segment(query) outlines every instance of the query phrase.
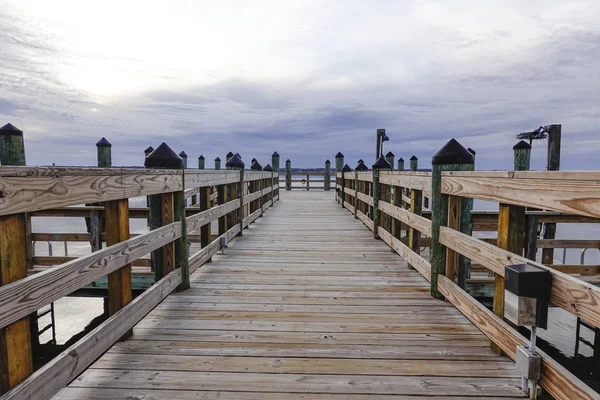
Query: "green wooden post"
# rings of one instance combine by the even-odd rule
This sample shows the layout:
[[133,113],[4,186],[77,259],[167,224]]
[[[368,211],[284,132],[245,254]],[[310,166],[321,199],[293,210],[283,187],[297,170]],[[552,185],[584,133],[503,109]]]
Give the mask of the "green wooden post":
[[[0,396],[33,373],[33,357],[32,346],[39,344],[37,331],[36,316],[32,313],[29,317],[25,317],[0,330]],[[3,240],[0,241],[0,251],[2,255],[0,262],[0,287],[25,278],[28,274],[28,269],[33,267],[33,250],[31,238],[31,222],[28,213],[7,215],[0,217],[0,233]],[[4,166],[25,166],[24,138],[21,130],[9,123],[0,128],[0,163]]]
[[220,170],[221,168],[221,159],[218,157],[216,157],[215,160],[215,168],[213,169],[217,170]]
[[273,169],[273,173],[275,181],[274,186],[276,186],[275,192],[273,196],[273,202],[276,195],[278,200],[279,198],[279,193],[280,171],[280,155],[275,151],[272,155],[272,160],[271,164]]
[[227,161],[226,165],[227,169],[238,170],[240,174],[240,179],[239,184],[236,185],[237,189],[237,197],[240,201],[240,206],[237,212],[237,220],[240,225],[240,231],[238,235],[241,236],[243,231],[244,207],[243,202],[243,198],[244,190],[243,192],[244,178],[244,164],[238,154],[235,154]]
[[[149,210],[149,224],[150,230],[154,230],[175,219],[177,210],[168,203],[175,205],[176,200],[172,193],[163,193],[160,194],[148,196],[150,205]],[[184,218],[182,221],[183,226],[181,239],[174,245],[170,243],[156,250],[151,253],[151,262],[152,268],[155,274],[155,281],[162,279],[165,275],[169,273],[175,261],[177,250],[183,242],[187,247],[187,232]],[[183,169],[183,160],[164,142],[146,157],[144,164],[146,168],[153,169]],[[182,196],[185,188],[182,187]],[[180,248],[180,257],[183,252]],[[185,209],[182,214],[185,216]]]
[[343,167],[344,163],[344,155],[340,152],[338,152],[335,157],[336,179],[335,178],[336,184],[336,199],[339,203],[341,201],[340,196],[340,191],[337,185],[341,185],[341,178],[338,178],[338,173],[340,173]]
[[[253,206],[250,207],[249,215],[251,214],[259,209],[263,210],[262,209],[263,204],[263,200],[262,196],[256,200],[252,202]],[[262,186],[263,180],[261,179],[256,181],[250,182],[251,193],[257,192],[262,190]],[[251,167],[251,171],[262,172],[263,168],[261,164],[254,158]],[[260,217],[262,216],[262,212],[259,216]]]
[[[89,231],[91,235],[91,247],[92,251],[100,250],[102,246],[101,234],[105,231],[105,218],[101,218],[99,211],[91,211],[89,221]],[[101,140],[96,143],[97,151],[97,166],[101,168],[112,168],[112,154],[111,156],[112,145],[106,138],[102,137]],[[92,205],[102,205],[99,203],[97,204],[89,204]]]
[[[394,193],[392,185],[386,185],[386,201],[391,204],[393,204],[393,197]],[[393,233],[393,218],[386,215],[386,219],[385,223],[386,229],[389,233]],[[386,155],[386,160],[390,166],[390,170],[393,170],[395,157],[394,153],[390,151]]]
[[352,171],[352,170],[347,164],[345,165],[344,165],[341,172],[342,172],[342,186],[341,193],[342,191],[341,204],[342,208],[344,208],[344,202],[346,198],[347,197],[345,192],[346,184],[346,174]]
[[[473,199],[466,197],[461,199],[460,231],[468,236],[472,236],[473,230],[472,217],[471,213],[473,208]],[[471,275],[471,260],[460,253],[458,259],[458,284],[462,289],[466,289],[466,281]],[[475,160],[476,152],[471,148],[466,149],[473,155],[473,164],[465,166],[465,171],[474,171],[475,167]]]
[[373,212],[374,238],[379,240],[378,229],[380,222],[380,215],[381,213],[378,209],[378,204],[381,197],[381,187],[379,183],[379,179],[380,171],[385,170],[390,170],[390,166],[385,157],[381,156],[377,160],[372,166],[373,174]]
[[[545,128],[548,134],[547,166],[547,171],[558,171],[560,167],[561,137],[561,132],[562,126],[559,124],[554,124],[546,127]],[[542,263],[547,265],[550,264],[554,264],[554,248],[544,248],[542,251]],[[545,228],[544,239],[555,239],[556,231],[556,223],[546,223]]]
[[403,158],[399,158],[397,162],[397,170],[400,171],[404,171],[404,160]]
[[97,150],[97,163],[98,167],[103,168],[112,168],[112,163],[111,150],[112,146],[110,142],[106,138],[102,137],[96,144]]
[[292,181],[291,162],[288,158],[286,161],[286,190],[292,190]]
[[203,170],[205,169],[205,157],[202,155],[201,154],[198,158],[198,169]]
[[[363,159],[359,160],[357,165],[355,169],[356,173],[356,177],[355,204],[354,202],[355,207],[355,211],[354,215],[356,220],[358,217],[357,213],[359,206],[359,204],[363,204],[364,205],[366,203],[359,203],[359,202],[357,194],[359,192],[363,193],[362,192],[364,189],[365,183],[363,182],[359,182],[358,177],[358,172],[361,171],[361,172],[368,171],[368,167],[365,165]],[[362,211],[360,212],[364,211],[364,207]]]
[[188,168],[187,159],[188,157],[184,150],[179,153],[179,155],[183,161],[184,169],[186,169]]
[[326,191],[330,191],[330,176],[331,164],[330,160],[326,160],[325,162],[325,166],[324,185],[324,190]]
[[[182,227],[182,234],[179,240],[175,241],[175,266],[180,268],[182,280],[180,284],[177,288],[177,291],[182,291],[190,288],[189,256],[188,239],[187,233],[186,212],[185,187],[183,183],[181,191],[175,192],[173,201],[174,207],[174,221],[181,221]],[[184,175],[182,175],[182,182],[186,181],[183,179]],[[184,164],[182,169],[187,168]]]
[[273,207],[274,203],[274,191],[273,187],[275,184],[274,175],[274,171],[271,165],[269,164],[267,164],[263,169],[263,171],[271,173],[270,184],[271,187],[270,196],[269,195],[272,204],[271,204]]
[[454,171],[467,170],[474,162],[473,155],[458,142],[452,138],[448,143],[439,150],[432,158],[432,233],[430,254],[431,272],[431,295],[437,298],[443,298],[437,287],[438,275],[445,275],[446,267],[446,247],[439,242],[440,230],[440,226],[446,226],[448,221],[448,196],[441,193],[442,171]]
[[[394,205],[398,207],[402,208],[403,202],[402,198],[403,188],[394,185],[393,191],[394,189]],[[402,235],[402,229],[403,225],[401,221],[394,219],[393,224],[394,225],[393,232],[395,238],[401,239]],[[399,158],[397,162],[397,170],[403,173],[404,169],[404,158]]]
[[[526,215],[525,230],[524,256],[533,261],[536,261],[537,249],[537,235],[538,217],[533,215]],[[531,145],[522,140],[513,146],[514,160],[514,171],[528,171],[530,168]],[[532,208],[528,208],[531,212]]]
[[9,123],[0,128],[0,161],[1,165],[20,166],[26,165],[25,160],[24,144],[23,131],[22,131]]

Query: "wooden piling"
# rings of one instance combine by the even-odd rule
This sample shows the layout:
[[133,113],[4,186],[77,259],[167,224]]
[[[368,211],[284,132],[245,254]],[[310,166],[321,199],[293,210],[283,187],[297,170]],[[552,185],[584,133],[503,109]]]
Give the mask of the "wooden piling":
[[[389,185],[385,185],[386,195],[386,201],[391,204],[393,204],[393,199],[394,193],[393,186]],[[385,228],[388,232],[393,234],[393,218],[386,214]],[[395,163],[395,155],[390,150],[386,155],[386,160],[390,166],[390,170],[392,170]]]
[[184,150],[179,153],[179,155],[183,161],[184,169],[188,167],[187,160],[188,157]]
[[[227,162],[226,165],[227,169],[238,170],[240,175],[239,183],[235,183],[235,190],[236,196],[240,201],[240,205],[237,211],[236,216],[234,219],[235,223],[240,223],[240,231],[237,235],[242,236],[243,227],[244,211],[243,198],[244,192],[243,188],[244,182],[244,164],[238,154],[234,154]],[[234,226],[230,226],[230,228]]]
[[432,230],[432,235],[430,252],[431,274],[431,295],[437,298],[444,298],[437,288],[438,276],[446,274],[446,248],[439,242],[440,226],[447,226],[448,220],[448,196],[441,193],[441,181],[443,171],[455,171],[464,170],[474,163],[473,155],[469,152],[458,142],[452,138],[448,143],[439,150],[432,158],[432,222],[431,226]]
[[324,190],[326,191],[330,191],[330,178],[331,164],[330,160],[326,160],[325,163],[324,185]]
[[[150,207],[149,211],[150,217],[150,230],[175,222],[175,216],[174,205],[175,201],[173,192],[169,192],[156,195],[150,196]],[[164,168],[173,169],[183,169],[184,164],[182,158],[175,153],[164,141],[158,148],[147,157],[144,164],[147,168],[158,169]],[[172,242],[156,250],[151,253],[151,263],[153,267],[156,281],[161,279],[175,268],[175,243]],[[186,231],[185,236],[188,236]],[[184,235],[182,230],[182,237]],[[187,244],[187,237],[185,241]]]
[[[560,167],[561,137],[561,124],[555,124],[545,127],[548,134],[547,171],[558,171]],[[547,265],[550,264],[554,264],[554,248],[544,248],[542,251],[542,263]],[[556,223],[546,223],[545,226],[544,239],[555,239],[556,231]]]
[[[524,256],[533,261],[536,261],[537,247],[537,238],[538,234],[537,230],[538,222],[538,217],[533,215],[526,215],[525,225]],[[531,145],[522,140],[513,146],[514,160],[514,171],[528,171],[530,168],[530,163]],[[531,207],[529,210],[533,210]]]
[[[473,198],[461,198],[460,223],[459,231],[471,237],[473,230],[472,217],[471,213],[473,208]],[[458,281],[457,283],[462,290],[466,290],[466,280],[471,276],[471,260],[467,257],[459,253],[458,258]],[[466,149],[472,154],[474,163],[466,166],[465,170],[470,171],[474,171],[475,167],[475,160],[476,152],[471,148]]]
[[220,170],[221,168],[221,159],[218,157],[216,157],[215,160],[215,168],[213,169],[217,170]]
[[[10,283],[27,277],[28,264],[32,264],[33,251],[31,239],[31,224],[29,215],[23,213],[4,216],[0,217],[0,286],[6,285]],[[0,395],[6,392],[29,376],[33,371],[32,338],[30,317],[26,317],[0,329]],[[0,129],[0,161],[2,165],[25,165],[24,141],[23,132],[11,124],[7,124]]]
[[343,166],[342,171],[342,197],[341,205],[343,209],[344,207],[344,202],[347,201],[347,196],[345,192],[345,188],[347,187],[346,174],[351,172],[352,170],[347,164]]
[[340,189],[339,191],[338,185],[341,185],[341,178],[338,177],[337,174],[340,173],[343,167],[344,163],[344,155],[340,152],[338,152],[335,157],[336,177],[336,200],[341,203],[340,193]]
[[198,169],[203,170],[205,169],[205,157],[202,155],[201,154],[198,158]]
[[384,170],[390,170],[390,166],[386,159],[381,155],[372,166],[373,174],[373,212],[374,238],[379,240],[378,229],[380,225],[380,217],[381,213],[378,209],[378,204],[381,197],[381,186],[379,182],[380,171]]
[[286,190],[292,190],[292,183],[291,181],[292,179],[291,162],[288,158],[286,161]]
[[[417,215],[421,215],[422,211],[422,191],[410,188],[410,193],[410,211]],[[409,227],[408,236],[408,245],[416,254],[420,254],[420,245],[421,233],[417,230],[412,227]],[[418,158],[413,155],[410,160],[410,167],[411,171],[417,171],[418,167]],[[410,268],[413,266],[409,264]]]
[[272,155],[272,159],[271,164],[275,181],[274,180],[275,192],[273,196],[273,197],[277,196],[278,199],[279,197],[279,193],[280,171],[280,155],[279,155],[276,150]]

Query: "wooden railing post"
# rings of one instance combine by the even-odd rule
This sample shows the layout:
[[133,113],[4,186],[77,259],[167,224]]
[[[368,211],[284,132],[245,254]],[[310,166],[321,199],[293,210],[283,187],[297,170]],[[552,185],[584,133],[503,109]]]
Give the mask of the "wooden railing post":
[[[150,196],[150,230],[175,222],[175,217],[174,204],[175,200],[173,191]],[[145,159],[145,167],[153,169],[183,169],[183,160],[164,142]],[[155,276],[155,281],[160,280],[174,269],[175,263],[175,243],[172,242],[151,253],[151,262],[154,268]],[[186,235],[185,242],[187,242],[187,232],[182,231],[182,237]]]
[[288,158],[286,161],[286,177],[285,175],[286,183],[286,190],[292,190],[292,179],[291,162]]
[[[386,201],[391,204],[393,204],[393,199],[394,191],[392,185],[386,185]],[[393,221],[394,219],[390,216],[386,214],[386,220],[385,227],[387,231],[393,235],[393,228],[394,230]],[[390,166],[390,170],[393,170],[395,157],[394,153],[390,151],[386,155],[386,159]]]
[[[235,184],[231,183],[233,184],[228,184],[225,186],[226,194],[227,201],[234,199],[235,193],[236,193],[234,189]],[[233,225],[235,216],[229,214],[226,216],[227,226],[227,230],[231,228]],[[225,167],[226,171],[232,169],[226,165],[229,161],[229,159],[234,155],[231,151],[226,154],[225,159]]]
[[268,180],[270,183],[271,190],[269,194],[269,197],[271,202],[271,206],[275,205],[274,204],[274,195],[275,191],[274,191],[273,187],[275,184],[274,171],[271,165],[267,164],[263,169],[263,171],[272,173],[271,174],[271,176]]
[[464,170],[474,163],[472,154],[461,145],[455,139],[451,139],[448,143],[439,150],[432,158],[432,212],[431,216],[432,226],[432,233],[430,254],[431,272],[431,295],[437,298],[444,298],[437,288],[438,276],[446,274],[446,248],[439,242],[440,230],[440,226],[447,226],[448,222],[448,196],[441,193],[442,183],[442,171],[457,171]]
[[[32,343],[30,317],[25,317],[5,327],[0,329],[0,396],[29,376],[33,371]],[[4,216],[0,217],[0,286],[6,285],[10,283],[27,277],[28,261],[28,225],[29,216],[23,213]],[[7,124],[0,129],[0,161],[2,165],[25,165],[25,158],[23,132],[11,124]]]
[[[252,205],[249,210],[249,215],[256,211],[260,208],[262,209],[262,196],[255,200],[251,203]],[[257,191],[261,191],[262,179],[260,179],[250,183],[251,193],[253,193]],[[263,170],[262,166],[256,159],[251,166],[251,171],[260,172]]]
[[275,151],[272,155],[272,159],[271,164],[273,171],[274,179],[274,185],[272,186],[276,186],[275,192],[272,199],[274,202],[274,198],[276,195],[279,199],[279,192],[280,170],[280,158],[279,154]]
[[326,160],[325,162],[325,166],[324,185],[324,190],[326,191],[330,191],[331,186],[330,183],[330,176],[331,164],[330,160]]
[[346,174],[352,171],[352,170],[347,164],[343,166],[342,171],[342,196],[341,205],[343,209],[344,207],[344,202],[346,201],[347,197],[345,190],[345,189],[347,185],[346,178]]
[[368,171],[368,167],[364,163],[363,159],[360,159],[355,169],[355,197],[354,201],[355,211],[354,215],[355,219],[358,219],[358,212],[360,207],[361,213],[366,214],[364,206],[366,204],[358,199],[358,193],[363,193],[364,195],[365,189],[365,182],[359,181],[358,176],[358,171]]
[[336,198],[338,202],[341,202],[340,195],[340,191],[337,185],[341,185],[341,178],[338,177],[337,174],[340,173],[343,167],[344,163],[344,155],[340,152],[338,152],[335,157],[336,175]]
[[[394,205],[401,208],[403,207],[403,200],[402,195],[404,191],[404,188],[397,186],[393,186],[394,194]],[[394,219],[393,224],[394,226],[393,231],[393,235],[395,238],[400,240],[402,237],[402,232],[403,224],[400,220]],[[400,172],[404,171],[404,160],[402,157],[397,160],[397,168]]]
[[[461,198],[460,223],[459,231],[471,237],[473,230],[472,217],[471,212],[473,208],[473,198]],[[458,259],[458,284],[461,289],[466,290],[466,280],[471,276],[471,260],[460,253]],[[465,167],[466,171],[474,171],[475,165],[475,157],[476,153],[473,149],[469,148],[467,150],[472,154],[474,163]]]
[[[560,124],[546,126],[546,131],[548,132],[547,169],[549,171],[558,171],[560,167],[561,137],[561,130],[562,128]],[[542,251],[542,264],[554,264],[554,248],[544,248]],[[556,231],[556,223],[546,223],[545,226],[544,239],[555,239]]]
[[[537,242],[538,234],[537,230],[538,222],[538,217],[533,215],[526,216],[525,240],[524,247],[525,249],[524,256],[532,261],[536,261],[537,249]],[[513,147],[514,157],[514,171],[528,171],[530,168],[530,163],[531,145],[522,140]]]
[[[412,213],[420,216],[422,212],[422,190],[419,190],[411,188],[410,191],[410,210]],[[409,227],[408,236],[408,245],[416,254],[420,254],[420,245],[421,233],[416,229]],[[418,159],[414,154],[410,160],[410,168],[413,172],[418,170]],[[409,266],[412,267],[410,264],[409,262]]]
[[384,156],[380,156],[372,166],[373,174],[373,184],[372,188],[373,198],[373,214],[374,236],[375,239],[379,239],[378,230],[379,225],[380,227],[380,217],[381,213],[378,209],[378,204],[381,197],[381,186],[379,182],[380,171],[385,170],[390,170],[390,166]]
[[213,169],[217,170],[220,170],[221,168],[221,159],[218,157],[216,157],[215,160],[215,168]]
[[184,152],[186,151],[181,151],[179,154],[183,161],[183,168],[186,169],[188,168],[187,162],[187,158],[188,158],[186,153]]
[[[238,170],[240,175],[239,183],[235,184],[237,198],[240,200],[240,205],[238,209],[236,219],[235,217],[235,222],[240,224],[240,231],[238,235],[241,236],[243,231],[244,208],[243,201],[244,189],[243,191],[244,183],[244,164],[241,158],[238,154],[234,154],[227,162],[226,165],[227,169]],[[229,228],[234,227],[230,226]]]
[[[205,211],[211,208],[211,188],[208,186],[199,188],[198,198],[199,208],[200,212]],[[211,223],[208,223],[200,227],[200,245],[202,249],[209,245],[212,240],[212,234]],[[205,169],[205,158],[201,155],[198,160],[199,164],[199,169]],[[212,262],[212,257],[207,261],[208,262]],[[219,163],[220,165],[220,158]]]

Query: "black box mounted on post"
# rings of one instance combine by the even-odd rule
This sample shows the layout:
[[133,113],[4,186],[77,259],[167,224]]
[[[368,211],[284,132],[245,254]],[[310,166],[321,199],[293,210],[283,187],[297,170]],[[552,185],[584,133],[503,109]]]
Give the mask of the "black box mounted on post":
[[546,329],[547,325],[548,311],[548,306],[550,301],[551,279],[550,271],[528,264],[517,265],[507,266],[505,270],[505,317],[517,326],[534,326]]

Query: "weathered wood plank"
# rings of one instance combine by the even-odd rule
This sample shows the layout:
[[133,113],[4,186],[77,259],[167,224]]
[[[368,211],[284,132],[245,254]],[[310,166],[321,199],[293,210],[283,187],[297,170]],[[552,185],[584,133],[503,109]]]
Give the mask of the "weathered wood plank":
[[182,179],[180,170],[176,172],[161,170],[152,170],[90,168],[52,168],[10,167],[11,170],[17,168],[23,172],[9,175],[3,167],[0,171],[0,215],[5,215],[88,203],[101,202],[126,198],[182,190]]
[[540,208],[556,211],[593,217],[600,217],[600,181],[572,180],[500,178],[458,176],[451,174],[445,174],[442,178],[442,193],[521,206]]
[[423,234],[427,236],[431,236],[431,221],[426,218],[420,216],[402,208],[393,205],[384,201],[379,201],[379,208],[387,214],[416,229]]
[[181,233],[181,223],[173,223],[169,225],[119,243],[88,255],[44,271],[4,286],[0,287],[0,326],[5,326],[66,295],[128,264],[142,256],[180,237]]
[[216,171],[212,170],[207,170],[185,169],[183,175],[186,188],[196,188],[214,186],[239,182],[239,174],[234,171],[226,170],[220,170]]
[[227,203],[210,208],[208,210],[202,211],[198,213],[186,218],[187,223],[187,227],[188,233],[196,231],[202,227],[216,220],[225,215],[238,209],[240,201],[239,199],[235,199],[228,202]]
[[126,307],[120,310],[115,314],[73,345],[60,354],[33,374],[18,386],[2,397],[2,400],[19,400],[23,399],[36,400],[42,400],[49,399],[66,385],[74,379],[158,304],[181,283],[181,271],[177,268],[139,296]]

